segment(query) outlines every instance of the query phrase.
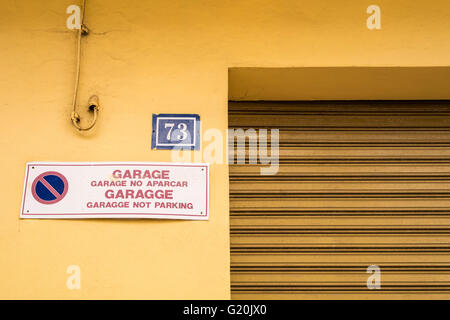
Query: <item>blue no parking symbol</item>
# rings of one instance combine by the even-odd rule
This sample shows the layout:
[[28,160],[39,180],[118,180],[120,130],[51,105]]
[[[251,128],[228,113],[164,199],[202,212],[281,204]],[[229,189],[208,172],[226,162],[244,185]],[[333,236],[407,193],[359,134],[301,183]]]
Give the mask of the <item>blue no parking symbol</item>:
[[68,183],[66,178],[62,174],[53,171],[49,171],[41,174],[37,177],[35,179],[32,185],[32,193],[35,200],[43,204],[52,204],[58,202],[63,199],[66,194],[68,190]]

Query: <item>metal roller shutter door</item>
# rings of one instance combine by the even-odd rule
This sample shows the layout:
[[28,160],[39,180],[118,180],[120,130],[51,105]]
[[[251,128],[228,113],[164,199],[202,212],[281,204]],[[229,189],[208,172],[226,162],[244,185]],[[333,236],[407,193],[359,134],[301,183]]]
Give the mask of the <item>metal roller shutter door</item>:
[[[446,101],[370,101],[339,102],[229,102],[229,128],[280,128],[280,167],[277,175],[263,177],[259,172],[260,165],[230,165],[231,290],[233,299],[298,299],[397,298],[402,299],[435,298],[450,298],[450,103]],[[372,264],[381,267],[381,289],[369,290],[365,284],[369,275],[365,269]]]

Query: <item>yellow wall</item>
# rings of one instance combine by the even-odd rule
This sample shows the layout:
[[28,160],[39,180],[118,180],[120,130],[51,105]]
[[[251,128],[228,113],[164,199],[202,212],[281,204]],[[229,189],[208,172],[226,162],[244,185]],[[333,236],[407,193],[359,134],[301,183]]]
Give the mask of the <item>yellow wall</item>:
[[[150,150],[151,113],[200,113],[203,129],[227,127],[228,67],[374,66],[450,66],[450,43],[448,39],[450,2],[418,0],[338,1],[312,0],[268,1],[196,1],[88,0],[86,22],[92,32],[84,42],[80,95],[80,105],[84,106],[89,95],[98,93],[102,106],[99,123],[92,132],[81,134],[75,131],[69,120],[75,64],[75,33],[66,29],[66,7],[76,1],[62,0],[31,0],[11,1],[1,0],[2,16],[0,20],[0,129],[1,164],[2,172],[0,227],[0,298],[229,298],[228,172],[226,165],[213,165],[211,169],[211,219],[207,222],[183,221],[65,220],[19,220],[19,212],[26,161],[170,161],[170,152]],[[376,3],[382,8],[382,30],[369,32],[365,23],[367,6]],[[66,267],[71,264],[80,265],[82,272],[82,289],[69,291],[66,287]]]

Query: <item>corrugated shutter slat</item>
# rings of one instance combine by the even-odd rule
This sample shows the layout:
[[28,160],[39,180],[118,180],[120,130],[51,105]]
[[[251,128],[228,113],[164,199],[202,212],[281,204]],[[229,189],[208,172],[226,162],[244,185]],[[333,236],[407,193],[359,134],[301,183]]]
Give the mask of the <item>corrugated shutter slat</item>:
[[[356,298],[387,299],[450,298],[450,103],[446,101],[381,101],[329,102],[229,102],[229,128],[280,128],[280,170],[275,176],[260,176],[260,165],[230,165],[231,281],[232,299],[337,299]],[[381,290],[369,290],[366,285],[367,277],[366,268],[373,263],[381,268]]]

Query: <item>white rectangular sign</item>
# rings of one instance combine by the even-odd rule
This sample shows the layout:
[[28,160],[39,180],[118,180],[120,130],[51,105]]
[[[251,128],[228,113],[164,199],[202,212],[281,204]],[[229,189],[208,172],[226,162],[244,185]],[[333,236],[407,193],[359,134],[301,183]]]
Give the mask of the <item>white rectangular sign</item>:
[[201,163],[194,164],[178,163],[92,162],[66,163],[62,162],[54,163],[35,162],[26,164],[25,180],[20,217],[25,218],[147,218],[204,220],[209,219],[209,165]]

